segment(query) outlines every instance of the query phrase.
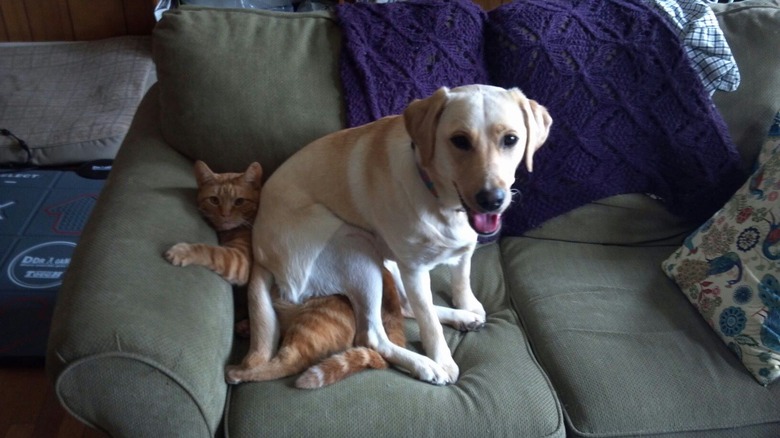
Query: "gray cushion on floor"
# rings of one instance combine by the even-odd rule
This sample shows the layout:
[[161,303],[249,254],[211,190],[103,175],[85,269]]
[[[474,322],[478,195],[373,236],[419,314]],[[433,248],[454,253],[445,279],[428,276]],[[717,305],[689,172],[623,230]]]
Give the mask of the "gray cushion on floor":
[[[138,105],[145,92],[154,81],[154,68],[151,57],[151,42],[149,36],[125,36],[89,42],[5,44],[0,47],[0,128],[7,129],[26,143],[31,150],[31,164],[42,166],[72,164],[90,160],[114,158],[126,134]],[[24,164],[28,158],[27,153],[12,137],[0,136],[0,163]]]
[[[780,410],[776,402],[780,386],[763,387],[755,382],[736,357],[728,350],[675,286],[661,271],[660,264],[677,246],[621,246],[560,242],[527,238],[511,238],[502,241],[502,252],[508,262],[506,269],[510,295],[540,362],[558,391],[569,425],[576,433],[588,436],[607,436],[683,432],[700,432],[707,436],[766,436],[770,432],[777,432]],[[727,430],[735,427],[747,427],[739,431]]]

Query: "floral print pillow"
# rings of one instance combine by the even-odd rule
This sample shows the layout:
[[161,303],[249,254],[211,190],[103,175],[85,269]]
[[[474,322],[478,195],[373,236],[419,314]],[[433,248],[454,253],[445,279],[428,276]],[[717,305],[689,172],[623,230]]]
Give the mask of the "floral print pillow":
[[767,385],[780,376],[780,112],[778,112],[758,160],[759,167],[725,206],[685,240],[683,246],[662,263],[665,273],[674,280],[701,314],[760,383]]

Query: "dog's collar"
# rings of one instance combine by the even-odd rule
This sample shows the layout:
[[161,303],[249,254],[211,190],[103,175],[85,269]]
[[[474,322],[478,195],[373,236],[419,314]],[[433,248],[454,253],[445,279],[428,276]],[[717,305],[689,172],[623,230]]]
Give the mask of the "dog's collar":
[[[434,197],[438,199],[439,197],[438,193],[435,187],[434,183],[428,174],[419,164],[415,158],[415,164],[417,168],[419,176],[420,176],[427,189],[432,193]],[[414,151],[415,147],[412,141],[411,146]]]

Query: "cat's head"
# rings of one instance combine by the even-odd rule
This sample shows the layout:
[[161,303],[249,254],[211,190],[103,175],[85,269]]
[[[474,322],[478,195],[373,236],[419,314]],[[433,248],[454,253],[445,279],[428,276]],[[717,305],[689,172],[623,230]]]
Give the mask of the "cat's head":
[[214,173],[203,161],[196,161],[194,171],[198,187],[198,208],[201,213],[211,224],[218,231],[230,230],[241,226],[252,226],[259,204],[262,173],[262,168],[259,163],[253,162],[244,173]]

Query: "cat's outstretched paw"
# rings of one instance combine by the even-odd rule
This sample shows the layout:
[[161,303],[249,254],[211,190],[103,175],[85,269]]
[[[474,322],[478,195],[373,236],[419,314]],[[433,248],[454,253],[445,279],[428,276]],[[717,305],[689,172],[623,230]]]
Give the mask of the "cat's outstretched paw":
[[179,243],[174,245],[163,254],[164,258],[168,261],[175,266],[187,266],[192,263],[191,252],[191,248],[190,244],[184,243]]

